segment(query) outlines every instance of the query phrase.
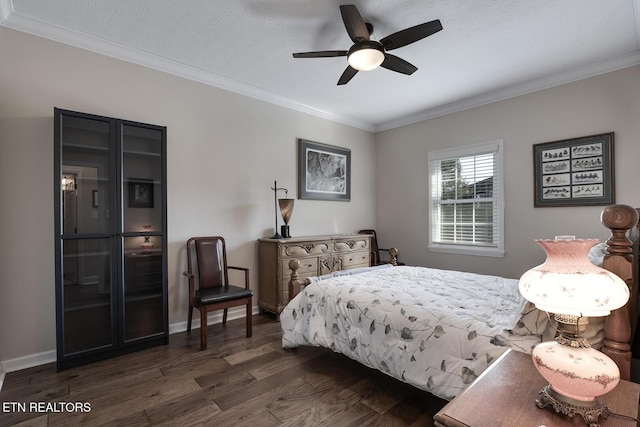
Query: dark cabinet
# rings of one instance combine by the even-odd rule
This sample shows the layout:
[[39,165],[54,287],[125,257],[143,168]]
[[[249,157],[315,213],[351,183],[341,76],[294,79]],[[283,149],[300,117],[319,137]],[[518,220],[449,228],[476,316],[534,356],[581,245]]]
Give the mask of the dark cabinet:
[[58,370],[168,342],[166,243],[166,127],[158,126],[70,111],[56,108],[54,112],[55,142],[54,186],[55,206],[57,365]]

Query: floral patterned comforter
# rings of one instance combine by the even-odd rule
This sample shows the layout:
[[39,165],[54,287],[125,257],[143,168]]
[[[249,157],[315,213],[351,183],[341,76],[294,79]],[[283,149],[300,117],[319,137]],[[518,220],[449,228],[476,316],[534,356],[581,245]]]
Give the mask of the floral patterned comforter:
[[396,378],[449,400],[459,394],[494,360],[509,348],[520,351],[529,352],[532,345],[540,341],[540,335],[512,334],[511,329],[522,329],[521,317],[526,302],[519,293],[517,280],[462,272],[416,267],[401,266],[369,271],[364,273],[330,278],[309,284],[287,305],[280,315],[283,347],[288,348],[304,345],[327,347]]

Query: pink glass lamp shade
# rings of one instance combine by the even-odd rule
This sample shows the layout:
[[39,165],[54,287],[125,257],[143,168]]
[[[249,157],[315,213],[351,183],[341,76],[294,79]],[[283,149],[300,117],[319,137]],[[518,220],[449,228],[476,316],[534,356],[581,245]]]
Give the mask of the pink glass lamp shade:
[[589,249],[599,242],[595,239],[575,239],[572,235],[551,240],[535,240],[546,251],[547,259],[543,264],[524,273],[520,279],[519,288],[522,295],[539,309],[553,314],[558,323],[558,335],[555,341],[541,343],[534,348],[532,356],[536,369],[550,383],[540,393],[536,403],[539,408],[550,406],[557,412],[572,417],[578,413],[591,426],[597,426],[599,417],[608,417],[609,409],[598,401],[597,397],[607,393],[615,388],[620,378],[619,368],[608,356],[592,348],[589,342],[581,336],[588,326],[588,316],[605,316],[624,305],[629,298],[629,289],[624,281],[612,273],[592,264],[588,257]]
[[629,298],[629,290],[624,281],[614,274],[590,262],[588,252],[596,244],[600,242],[596,239],[576,239],[571,236],[559,237],[554,240],[535,240],[544,249],[547,255],[546,262],[525,272],[520,279],[519,288],[522,295],[529,301],[535,304],[538,309],[552,313],[587,316],[606,316],[613,310],[622,307]]

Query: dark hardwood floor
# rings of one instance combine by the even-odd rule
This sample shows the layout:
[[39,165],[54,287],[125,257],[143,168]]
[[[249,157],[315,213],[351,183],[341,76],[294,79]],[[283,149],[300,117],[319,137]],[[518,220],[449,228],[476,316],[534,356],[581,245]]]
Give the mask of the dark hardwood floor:
[[[433,426],[432,417],[446,402],[420,390],[363,366],[345,356],[320,348],[303,347],[293,350],[285,350],[281,348],[279,324],[271,314],[254,315],[253,338],[245,338],[244,319],[229,321],[225,327],[219,324],[209,326],[209,350],[199,351],[199,330],[171,335],[169,345],[155,348],[67,370],[57,373],[54,363],[7,374],[0,395],[0,426],[95,426],[99,425],[130,426],[164,425],[175,426],[203,425],[220,426]],[[89,412],[66,412],[75,405]]]

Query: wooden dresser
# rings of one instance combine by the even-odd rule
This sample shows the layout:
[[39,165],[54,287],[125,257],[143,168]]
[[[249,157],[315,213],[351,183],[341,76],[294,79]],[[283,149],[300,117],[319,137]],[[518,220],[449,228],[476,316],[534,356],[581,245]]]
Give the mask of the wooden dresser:
[[290,273],[289,262],[294,259],[301,261],[301,266],[298,272],[300,279],[327,274],[334,271],[351,269],[370,266],[370,235],[348,234],[339,235],[311,236],[283,239],[276,239],[266,238],[258,240],[259,248],[259,305],[260,309],[279,315],[288,301],[288,283],[290,279]]

